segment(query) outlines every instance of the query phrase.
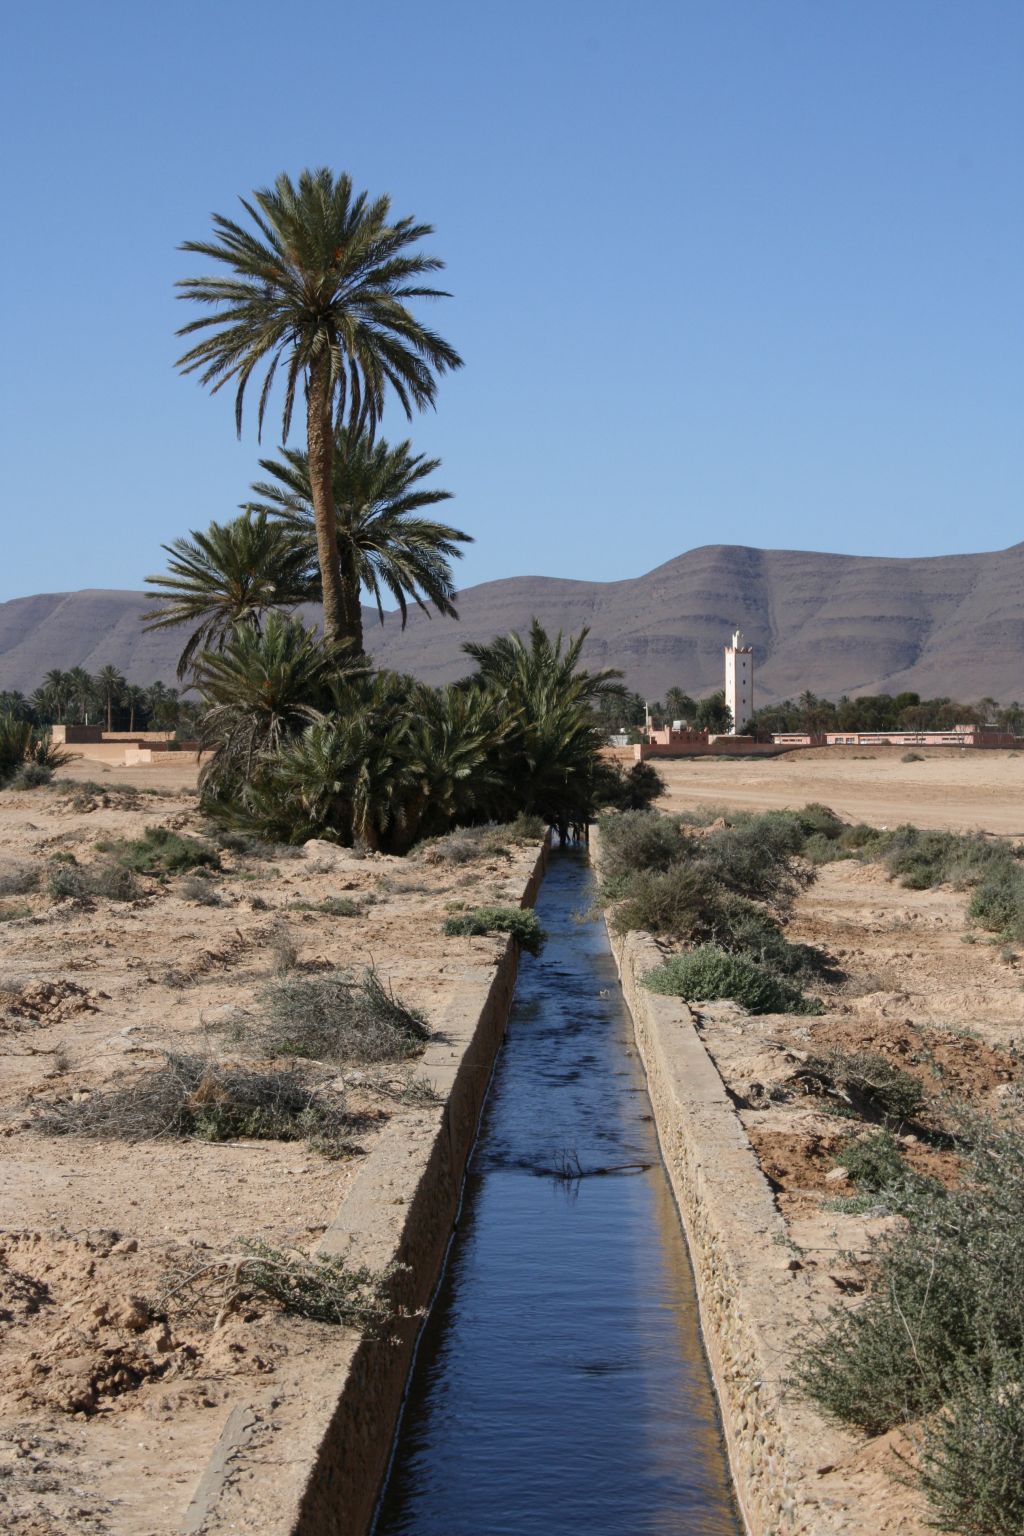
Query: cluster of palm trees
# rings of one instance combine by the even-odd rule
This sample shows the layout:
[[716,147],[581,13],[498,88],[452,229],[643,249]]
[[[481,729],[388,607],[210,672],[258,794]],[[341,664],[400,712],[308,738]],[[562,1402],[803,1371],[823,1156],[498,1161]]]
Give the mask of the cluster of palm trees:
[[[182,246],[212,264],[212,272],[180,282],[180,296],[204,309],[178,332],[191,343],[177,365],[215,392],[232,385],[239,435],[248,385],[261,375],[256,410],[260,434],[279,385],[283,442],[236,518],[167,544],[168,572],[151,578],[149,627],[188,629],[178,668],[203,699],[200,738],[212,752],[200,780],[209,811],[278,839],[319,836],[396,851],[457,824],[536,813],[563,832],[587,818],[597,798],[622,794],[619,776],[600,762],[596,706],[620,685],[611,671],[592,676],[578,665],[585,633],[566,643],[534,624],[530,634],[465,648],[474,669],[460,684],[433,690],[406,676],[373,671],[365,654],[362,596],[366,592],[382,620],[386,600],[406,619],[411,605],[457,618],[452,563],[470,536],[428,514],[451,495],[431,481],[440,463],[377,435],[386,399],[391,395],[407,417],[434,404],[439,378],[462,365],[456,350],[412,312],[411,303],[447,296],[427,281],[443,264],[419,248],[431,226],[391,215],[388,199],[355,192],[350,178],[324,169],[287,176],[243,201],[243,223],[215,214],[212,238]],[[305,407],[305,447],[286,447],[299,392]],[[302,622],[301,606],[322,604],[322,634]]]
[[181,698],[178,692],[157,681],[146,688],[132,683],[114,666],[106,665],[93,675],[80,666],[67,670],[54,669],[48,672],[39,688],[29,697],[17,690],[0,692],[0,715],[36,725],[71,724],[99,724],[108,730],[125,729],[131,731],[146,729],[167,730],[186,729],[195,721],[196,706]]

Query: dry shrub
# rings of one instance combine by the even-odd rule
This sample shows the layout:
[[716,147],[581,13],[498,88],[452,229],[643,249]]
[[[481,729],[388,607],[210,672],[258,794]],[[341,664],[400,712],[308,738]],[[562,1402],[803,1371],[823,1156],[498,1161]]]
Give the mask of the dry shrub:
[[165,1137],[194,1137],[212,1142],[237,1139],[306,1140],[317,1149],[337,1156],[351,1150],[351,1122],[340,1099],[323,1097],[297,1070],[256,1072],[240,1066],[219,1063],[206,1056],[167,1053],[163,1065],[125,1084],[75,1100],[61,1101],[39,1114],[32,1126],[43,1134],[79,1136],[99,1140],[121,1140],[131,1143]]
[[339,974],[282,978],[265,990],[262,1000],[267,1012],[246,1035],[250,1043],[269,1055],[292,1056],[342,1063],[362,1063],[405,1059],[419,1053],[430,1033],[421,1013],[406,1006],[371,968],[358,981]]

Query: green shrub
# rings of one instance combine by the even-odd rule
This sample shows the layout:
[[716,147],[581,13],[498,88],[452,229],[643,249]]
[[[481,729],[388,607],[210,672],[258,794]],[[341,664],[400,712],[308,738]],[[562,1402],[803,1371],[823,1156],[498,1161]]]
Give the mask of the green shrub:
[[712,830],[700,841],[698,857],[725,889],[743,896],[782,903],[792,897],[798,887],[792,864],[792,856],[803,846],[804,836],[796,814],[778,812],[744,819],[731,826]]
[[449,936],[478,936],[500,932],[509,933],[522,950],[538,955],[546,937],[532,909],[508,906],[481,906],[449,917],[444,921],[442,931]]
[[456,865],[484,858],[507,857],[509,853],[509,843],[514,840],[510,826],[493,824],[458,828],[446,834],[418,845],[417,856],[425,863]]
[[936,1528],[963,1536],[1019,1536],[1024,1529],[1024,1352],[1003,1348],[997,1340],[987,1343],[984,1360],[972,1356],[957,1365],[942,1412],[932,1419],[926,1430],[921,1461],[921,1483],[936,1512]]
[[596,778],[595,802],[597,806],[622,811],[645,811],[666,791],[665,781],[651,764],[635,763],[627,771],[618,762],[603,760]]
[[288,904],[291,910],[310,911],[337,917],[359,917],[364,909],[358,902],[348,897],[328,896],[319,901],[299,900]]
[[693,854],[694,842],[676,819],[651,811],[628,811],[615,814],[606,813],[599,818],[602,870],[607,880],[612,881],[643,872],[663,871]]
[[97,845],[100,850],[113,854],[121,865],[138,873],[156,875],[183,873],[196,868],[220,869],[220,858],[216,850],[209,844],[161,827],[146,827],[141,838],[101,843]]
[[872,1238],[861,1266],[865,1291],[856,1309],[834,1308],[825,1324],[806,1337],[795,1374],[800,1387],[830,1416],[876,1435],[928,1415],[919,1478],[934,1507],[936,1527],[973,1536],[1018,1536],[1024,1526],[1024,1312],[1019,1278],[1024,1268],[1024,1136],[1014,1123],[963,1115],[955,1133],[960,1173],[953,1189],[910,1173],[886,1190],[886,1201],[899,1220]]
[[520,812],[508,825],[508,831],[510,838],[514,841],[531,843],[540,841],[548,836],[550,828],[541,816]]
[[797,988],[764,970],[744,955],[730,953],[717,945],[707,944],[685,953],[676,955],[644,976],[645,986],[657,993],[678,996],[691,1001],[735,1000],[753,1014],[821,1012],[819,1003],[804,998]]
[[802,1066],[799,1074],[804,1082],[820,1091],[837,1093],[856,1114],[899,1124],[916,1118],[926,1106],[927,1096],[918,1079],[891,1063],[883,1054],[866,1050],[848,1053],[838,1049],[823,1054],[809,1056]]
[[987,931],[1003,935],[1009,938],[1024,939],[1024,869],[1018,862],[1007,863],[1005,867],[992,871],[983,879],[974,892],[968,906],[968,916]]
[[860,1137],[853,1138],[842,1145],[835,1154],[834,1164],[845,1168],[852,1182],[860,1189],[875,1193],[902,1181],[906,1173],[906,1165],[894,1136],[885,1128]]
[[359,981],[333,974],[309,977],[287,976],[273,983],[262,996],[267,1013],[245,1036],[264,1053],[344,1063],[401,1060],[420,1053],[429,1032],[421,1013],[405,1005],[370,969]]
[[613,929],[619,933],[639,930],[680,939],[707,938],[714,929],[719,913],[718,889],[708,870],[696,862],[673,865],[665,871],[636,872],[628,881],[626,899],[616,908],[612,921]]
[[52,781],[55,771],[53,767],[37,761],[29,761],[22,764],[15,772],[10,782],[12,788],[19,791],[28,791],[35,788],[46,786]]

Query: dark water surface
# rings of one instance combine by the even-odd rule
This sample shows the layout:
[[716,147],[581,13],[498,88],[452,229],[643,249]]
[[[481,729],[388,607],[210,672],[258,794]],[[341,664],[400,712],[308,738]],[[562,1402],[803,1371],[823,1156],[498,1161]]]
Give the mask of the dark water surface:
[[[592,900],[592,877],[583,853],[554,853],[536,910],[550,938],[540,958],[523,957],[506,1042],[499,1057],[468,1177],[463,1209],[444,1280],[425,1328],[376,1536],[677,1536],[735,1536],[739,1533],[709,1373],[699,1340],[697,1306],[689,1260],[658,1149],[645,1085],[603,925],[572,920]],[[622,1164],[649,1164],[648,1170],[572,1180],[555,1176],[577,1161],[585,1170]]]

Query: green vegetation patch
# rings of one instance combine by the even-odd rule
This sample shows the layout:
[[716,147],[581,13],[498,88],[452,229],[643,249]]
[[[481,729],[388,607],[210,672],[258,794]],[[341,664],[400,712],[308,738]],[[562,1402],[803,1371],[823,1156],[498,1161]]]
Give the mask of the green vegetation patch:
[[960,1166],[954,1188],[909,1171],[886,1187],[886,1205],[899,1219],[871,1241],[860,1266],[865,1292],[856,1308],[835,1307],[826,1322],[805,1338],[795,1377],[803,1390],[827,1415],[877,1436],[906,1423],[924,1423],[917,1476],[932,1505],[936,1528],[977,1536],[1018,1536],[1024,1527],[1024,1327],[1020,1280],[1024,1264],[1024,1136],[1014,1123],[963,1113],[954,1140]]
[[689,1001],[734,1000],[754,1014],[781,1013],[821,1013],[821,1004],[815,1000],[805,998],[798,988],[773,975],[743,955],[733,954],[714,944],[706,944],[673,957],[644,976],[644,983],[653,992],[681,997]]
[[532,954],[539,954],[546,936],[535,913],[531,909],[498,905],[478,907],[450,916],[443,923],[443,933],[450,936],[478,936],[501,932],[509,933],[522,949]]
[[209,844],[165,828],[147,827],[139,839],[104,842],[97,844],[99,850],[113,855],[121,866],[141,874],[161,876],[186,872],[198,868],[220,869],[220,858],[216,849]]

